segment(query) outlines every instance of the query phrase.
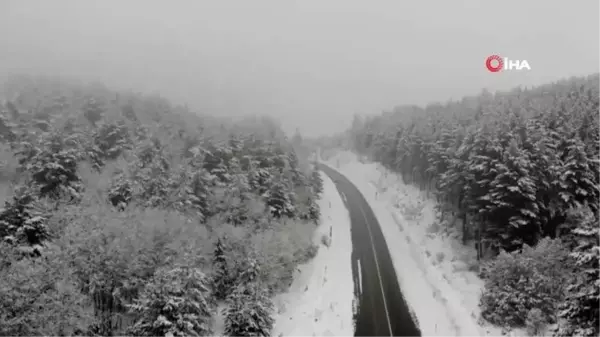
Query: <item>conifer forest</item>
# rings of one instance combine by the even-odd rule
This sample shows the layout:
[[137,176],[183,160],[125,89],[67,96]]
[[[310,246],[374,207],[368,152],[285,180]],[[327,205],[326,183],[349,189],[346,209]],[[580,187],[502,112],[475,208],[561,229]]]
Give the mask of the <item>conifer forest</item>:
[[536,87],[493,93],[485,91],[478,95],[443,104],[439,103],[425,106],[400,106],[376,116],[365,117],[356,115],[350,129],[339,136],[320,140],[327,148],[346,147],[400,175],[405,183],[415,185],[435,198],[443,216],[450,215],[457,220],[447,225],[460,227],[463,244],[474,245],[480,262],[478,270],[486,285],[480,300],[482,319],[500,326],[535,328],[541,324],[558,324],[556,335],[569,336],[598,336],[600,288],[599,271],[600,248],[599,244],[600,162],[599,75],[595,74],[585,77],[576,77]]
[[273,321],[272,296],[288,288],[295,267],[316,255],[317,247],[310,239],[321,213],[317,201],[322,190],[322,178],[308,161],[308,150],[299,134],[288,139],[275,120],[267,118],[248,118],[238,122],[200,115],[158,96],[111,90],[99,83],[84,84],[69,80],[21,75],[7,78],[3,84],[0,124],[1,136],[0,157],[3,206],[0,210],[0,335],[110,336],[115,335],[157,336],[209,336],[213,334],[213,318],[219,311],[218,303],[228,303],[223,312],[225,333],[230,336],[269,336]]

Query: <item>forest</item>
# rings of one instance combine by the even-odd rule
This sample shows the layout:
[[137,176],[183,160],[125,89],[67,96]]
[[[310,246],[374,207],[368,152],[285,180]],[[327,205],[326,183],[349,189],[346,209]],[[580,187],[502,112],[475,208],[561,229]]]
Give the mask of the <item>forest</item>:
[[317,203],[323,187],[321,177],[308,159],[309,150],[299,133],[288,139],[276,121],[265,117],[251,117],[235,122],[199,114],[156,95],[143,95],[135,92],[111,90],[101,83],[85,83],[59,78],[14,75],[4,79],[0,107],[0,190],[4,199],[0,217],[0,335],[112,336],[117,335],[156,336],[208,336],[214,333],[215,317],[220,314],[224,317],[224,334],[230,336],[269,336],[273,322],[274,305],[271,298],[289,287],[296,266],[314,256],[319,248],[311,240],[321,212]]
[[485,90],[478,95],[444,103],[431,104],[424,107],[400,106],[376,116],[364,117],[355,115],[351,128],[341,135],[327,140],[327,147],[345,146],[401,175],[404,182],[416,185],[436,199],[441,214],[452,214],[460,220],[446,225],[460,227],[464,245],[473,243],[480,260],[479,272],[486,285],[481,297],[482,319],[499,326],[528,329],[532,334],[548,323],[558,325],[555,334],[561,336],[598,336],[600,285],[598,270],[600,257],[598,215],[600,191],[599,185],[600,163],[599,74],[585,77],[571,78],[532,88],[517,88],[511,91],[491,93]]

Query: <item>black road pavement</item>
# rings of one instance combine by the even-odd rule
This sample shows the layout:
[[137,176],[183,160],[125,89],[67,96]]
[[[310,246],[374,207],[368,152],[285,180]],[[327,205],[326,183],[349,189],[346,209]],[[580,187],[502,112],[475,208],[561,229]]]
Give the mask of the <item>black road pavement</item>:
[[409,313],[408,307],[402,294],[388,248],[382,232],[375,215],[362,194],[347,178],[335,170],[323,164],[318,164],[320,169],[333,180],[350,213],[353,251],[351,259],[355,290],[355,295],[358,299],[358,311],[355,317],[355,336],[421,336],[421,332],[413,321]]

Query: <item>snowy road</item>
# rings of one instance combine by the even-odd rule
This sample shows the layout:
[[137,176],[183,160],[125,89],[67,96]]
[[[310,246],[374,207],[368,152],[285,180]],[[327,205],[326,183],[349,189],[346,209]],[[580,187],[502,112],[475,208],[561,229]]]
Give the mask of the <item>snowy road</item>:
[[350,214],[352,234],[352,269],[355,293],[360,302],[356,319],[356,327],[355,336],[418,336],[422,334],[412,319],[398,282],[390,254],[384,237],[376,217],[365,199],[358,189],[345,177],[328,166],[320,164],[320,169],[333,180]]

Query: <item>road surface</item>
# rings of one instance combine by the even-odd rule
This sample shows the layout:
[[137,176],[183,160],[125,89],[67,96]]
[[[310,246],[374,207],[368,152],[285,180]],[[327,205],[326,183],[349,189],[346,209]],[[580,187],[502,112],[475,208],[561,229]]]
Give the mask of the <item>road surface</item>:
[[333,180],[350,213],[353,251],[351,259],[355,290],[355,295],[359,299],[358,312],[355,318],[355,336],[421,336],[421,332],[413,321],[401,291],[387,245],[375,215],[359,190],[345,177],[333,169],[323,164],[318,164],[320,169]]

